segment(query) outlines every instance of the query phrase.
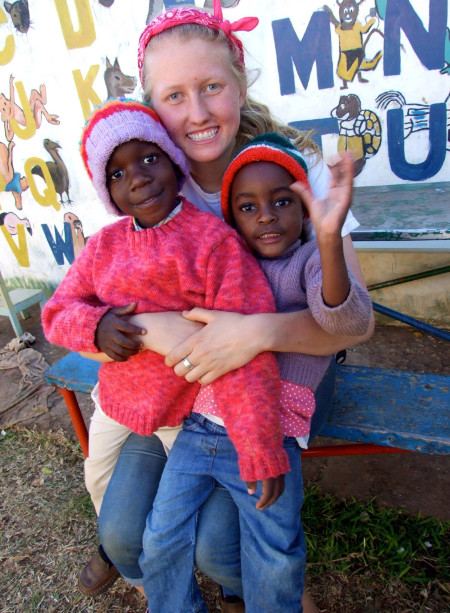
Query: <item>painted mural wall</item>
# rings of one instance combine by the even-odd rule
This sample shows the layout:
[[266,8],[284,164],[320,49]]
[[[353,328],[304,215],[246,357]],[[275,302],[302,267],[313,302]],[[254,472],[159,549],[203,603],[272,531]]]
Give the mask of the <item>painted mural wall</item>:
[[[450,41],[448,0],[331,0],[326,4],[318,0],[222,0],[225,18],[234,21],[243,16],[257,15],[261,23],[255,31],[241,36],[248,52],[247,66],[260,76],[252,86],[252,95],[268,104],[277,117],[302,129],[313,129],[326,157],[340,150],[353,149],[356,160],[356,186],[450,181]],[[39,286],[50,292],[59,282],[92,233],[111,220],[98,203],[78,153],[81,129],[94,106],[117,94],[140,98],[136,54],[138,37],[146,22],[166,8],[195,3],[181,0],[29,0],[0,1],[0,237],[1,273],[12,285]],[[196,6],[211,6],[211,0],[196,0]]]

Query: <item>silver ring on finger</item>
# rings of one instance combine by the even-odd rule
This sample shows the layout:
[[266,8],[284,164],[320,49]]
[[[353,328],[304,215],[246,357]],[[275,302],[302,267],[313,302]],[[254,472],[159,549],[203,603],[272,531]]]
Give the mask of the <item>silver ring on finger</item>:
[[186,357],[182,360],[182,364],[189,370],[190,370],[195,367],[194,366],[189,360],[188,357]]

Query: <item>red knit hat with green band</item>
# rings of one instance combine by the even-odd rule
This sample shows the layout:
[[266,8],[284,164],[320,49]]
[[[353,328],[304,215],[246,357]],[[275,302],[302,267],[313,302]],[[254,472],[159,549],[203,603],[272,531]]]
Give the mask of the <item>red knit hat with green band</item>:
[[293,144],[286,138],[276,133],[265,133],[253,139],[239,151],[230,164],[225,172],[222,183],[221,196],[221,206],[223,215],[226,222],[233,226],[233,220],[231,210],[231,187],[234,179],[238,171],[246,165],[256,162],[272,162],[285,168],[292,176],[294,180],[308,183],[307,172],[307,166],[301,154]]

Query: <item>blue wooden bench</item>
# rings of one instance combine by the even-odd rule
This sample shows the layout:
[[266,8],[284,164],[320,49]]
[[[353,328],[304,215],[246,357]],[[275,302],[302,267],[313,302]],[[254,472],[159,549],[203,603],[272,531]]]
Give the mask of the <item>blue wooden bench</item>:
[[[431,454],[450,454],[450,411],[449,394],[450,376],[418,373],[408,371],[383,369],[359,366],[340,366],[337,370],[336,394],[333,407],[327,423],[321,431],[322,436],[343,439],[352,443],[329,445],[316,445],[303,452],[304,457],[385,453],[397,453],[413,451]],[[76,398],[76,392],[89,393],[96,383],[100,364],[82,357],[75,353],[70,353],[52,365],[45,373],[47,383],[57,387],[64,398],[84,455],[88,455],[88,432]]]

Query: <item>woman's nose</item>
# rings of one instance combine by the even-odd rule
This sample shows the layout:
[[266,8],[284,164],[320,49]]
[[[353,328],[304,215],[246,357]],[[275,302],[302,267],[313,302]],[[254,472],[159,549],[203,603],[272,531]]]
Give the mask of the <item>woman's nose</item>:
[[201,95],[196,95],[191,97],[189,109],[189,119],[191,123],[197,124],[201,124],[206,122],[209,118],[210,114],[208,108],[207,102],[203,99]]

